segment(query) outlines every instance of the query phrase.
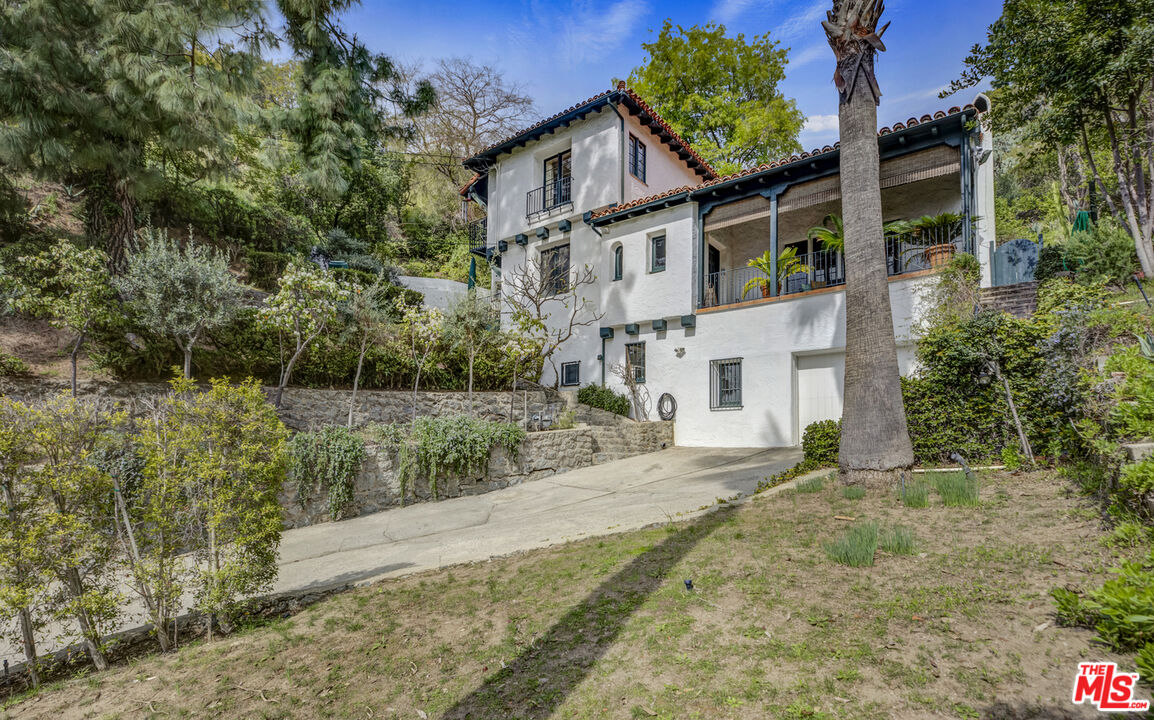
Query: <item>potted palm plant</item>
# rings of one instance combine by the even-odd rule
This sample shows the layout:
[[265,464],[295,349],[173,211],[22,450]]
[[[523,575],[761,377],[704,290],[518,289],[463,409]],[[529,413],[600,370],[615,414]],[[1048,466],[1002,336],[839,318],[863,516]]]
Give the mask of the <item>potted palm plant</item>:
[[[933,216],[927,215],[912,221],[901,223],[895,228],[898,232],[907,233],[919,241],[920,253],[931,268],[939,268],[949,263],[956,250],[953,241],[961,231],[963,217],[960,213],[944,212]],[[970,222],[977,222],[979,218],[973,217]]]
[[[842,219],[838,214],[830,213],[824,217],[821,224],[810,228],[807,232],[807,239],[822,242],[822,250],[832,251],[840,254],[844,252],[844,232]],[[824,287],[827,281],[823,278],[814,282],[814,287]]]
[[[759,289],[762,297],[767,297],[771,296],[772,256],[768,250],[760,256],[748,261],[747,266],[761,271],[765,277],[756,277],[747,281],[742,292],[743,297],[752,290]],[[786,247],[779,255],[777,261],[777,286],[779,293],[784,280],[793,274],[810,271],[811,267],[803,262],[797,255],[797,247]]]

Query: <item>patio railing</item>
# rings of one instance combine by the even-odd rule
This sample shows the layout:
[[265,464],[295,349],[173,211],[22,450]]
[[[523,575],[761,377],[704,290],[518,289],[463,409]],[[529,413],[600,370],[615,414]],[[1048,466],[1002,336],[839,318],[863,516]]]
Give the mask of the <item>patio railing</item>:
[[[887,272],[890,277],[938,267],[948,262],[956,253],[968,251],[958,228],[939,228],[914,232],[886,232],[885,237]],[[715,307],[748,301],[770,296],[768,275],[755,268],[743,267],[711,273],[706,276],[705,292],[700,305],[704,308]],[[795,273],[783,279],[778,295],[788,295],[826,287],[845,285],[845,264],[842,253],[830,249],[798,255],[798,260],[809,268],[804,272]],[[763,280],[746,291],[746,286],[752,280]]]

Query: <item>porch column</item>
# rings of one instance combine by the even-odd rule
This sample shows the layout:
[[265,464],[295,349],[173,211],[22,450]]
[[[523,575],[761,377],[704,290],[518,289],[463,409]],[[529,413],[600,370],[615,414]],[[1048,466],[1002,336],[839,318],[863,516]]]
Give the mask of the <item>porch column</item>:
[[769,196],[770,204],[770,250],[771,260],[770,297],[778,295],[777,279],[778,271],[777,265],[778,263],[778,193],[775,192]]

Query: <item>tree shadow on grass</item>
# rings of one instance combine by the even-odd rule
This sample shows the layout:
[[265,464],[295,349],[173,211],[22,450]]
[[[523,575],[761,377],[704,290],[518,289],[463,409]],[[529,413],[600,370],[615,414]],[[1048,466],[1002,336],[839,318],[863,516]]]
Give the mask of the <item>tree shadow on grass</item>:
[[442,716],[443,720],[510,718],[548,718],[595,666],[615,642],[631,616],[665,583],[682,584],[683,578],[669,576],[670,571],[700,542],[731,517],[735,507],[723,506],[671,534],[658,545],[640,555],[595,589],[509,664],[485,680],[481,686],[459,701]]

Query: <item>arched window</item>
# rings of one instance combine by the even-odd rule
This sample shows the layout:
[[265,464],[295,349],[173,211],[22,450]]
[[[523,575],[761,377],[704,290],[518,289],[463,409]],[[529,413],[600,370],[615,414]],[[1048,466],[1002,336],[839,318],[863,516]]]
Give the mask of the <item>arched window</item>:
[[621,245],[617,245],[613,250],[613,280],[621,280],[623,275],[623,249]]

